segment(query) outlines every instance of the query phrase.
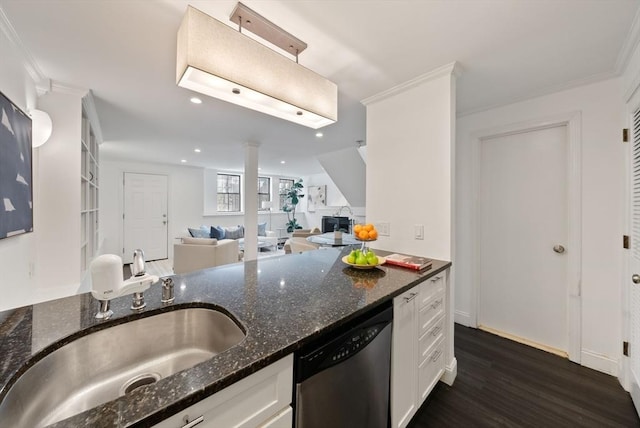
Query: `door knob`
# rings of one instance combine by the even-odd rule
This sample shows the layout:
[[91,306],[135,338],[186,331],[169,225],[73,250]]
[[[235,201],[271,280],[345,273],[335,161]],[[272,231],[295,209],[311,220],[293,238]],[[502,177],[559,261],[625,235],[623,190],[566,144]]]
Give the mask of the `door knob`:
[[166,225],[167,223],[167,221],[163,221],[163,224]]
[[555,245],[553,248],[553,250],[557,253],[561,254],[565,252],[565,248],[561,245]]
[[632,282],[635,284],[640,284],[640,275],[636,274],[633,274],[632,277]]

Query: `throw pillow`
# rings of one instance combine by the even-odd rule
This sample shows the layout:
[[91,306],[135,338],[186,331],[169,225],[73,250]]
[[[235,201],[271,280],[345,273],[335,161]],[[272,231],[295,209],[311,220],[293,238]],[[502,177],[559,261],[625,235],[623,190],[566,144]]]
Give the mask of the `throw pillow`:
[[219,226],[211,226],[210,230],[210,234],[209,237],[214,238],[219,240],[224,239],[225,239],[226,235],[225,234],[225,229]]
[[210,238],[210,231],[205,229],[199,228],[188,228],[189,234],[190,232],[191,237],[198,238]]
[[263,223],[258,223],[258,236],[266,236],[266,227],[267,223],[265,222]]
[[242,226],[238,226],[236,227],[225,227],[224,230],[224,235],[226,239],[239,239],[244,237],[244,230]]
[[195,238],[183,237],[182,239],[182,243],[184,244],[201,245],[216,245],[217,243],[217,239],[207,238]]

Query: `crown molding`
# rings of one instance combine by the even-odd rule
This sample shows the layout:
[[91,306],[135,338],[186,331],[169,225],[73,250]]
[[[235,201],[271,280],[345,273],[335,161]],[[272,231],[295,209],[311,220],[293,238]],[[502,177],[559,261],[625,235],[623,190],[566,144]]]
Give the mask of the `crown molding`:
[[[42,71],[37,63],[31,54],[23,44],[18,34],[15,30],[1,6],[0,7],[0,29],[7,38],[20,58],[25,69],[33,81],[37,86],[41,82],[45,82],[49,79]],[[36,88],[39,92],[48,86],[46,84]]]
[[616,60],[615,71],[618,75],[622,74],[626,69],[633,54],[640,43],[640,9],[638,9],[635,15],[631,26]]
[[51,80],[51,91],[65,94],[76,95],[80,97],[84,97],[89,93],[89,89],[79,87],[61,82]]
[[361,103],[366,106],[376,103],[395,95],[406,91],[428,81],[447,75],[450,75],[456,78],[461,76],[462,70],[460,66],[457,62],[453,62],[435,69],[394,87],[362,100]]
[[537,90],[526,95],[510,98],[503,101],[488,105],[461,111],[457,112],[456,116],[458,118],[510,105],[517,103],[526,101],[544,96],[559,92],[603,81],[618,77],[618,74],[614,71],[607,71],[609,72],[600,73],[584,78],[577,79],[558,85],[551,86]]
[[95,105],[95,99],[91,90],[87,90],[85,94],[82,99],[82,104],[85,110],[85,112],[91,124],[92,129],[99,145],[104,141],[99,119]]

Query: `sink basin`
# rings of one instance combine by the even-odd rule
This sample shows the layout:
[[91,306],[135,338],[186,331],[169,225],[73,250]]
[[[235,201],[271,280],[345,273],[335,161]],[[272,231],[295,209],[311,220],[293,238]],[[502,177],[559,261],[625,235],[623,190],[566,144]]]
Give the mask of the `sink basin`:
[[184,308],[154,315],[106,328],[79,338],[50,353],[24,372],[13,384],[0,404],[0,419],[2,426],[23,427],[39,427],[54,423],[122,396],[140,387],[147,385],[204,361],[240,343],[246,335],[236,322],[218,310],[203,308]]

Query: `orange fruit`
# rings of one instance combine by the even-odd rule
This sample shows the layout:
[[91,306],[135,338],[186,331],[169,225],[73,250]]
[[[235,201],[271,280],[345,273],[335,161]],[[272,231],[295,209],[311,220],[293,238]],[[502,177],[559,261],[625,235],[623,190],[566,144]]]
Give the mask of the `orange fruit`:
[[368,232],[369,239],[377,239],[378,233],[375,229],[372,230]]
[[363,240],[367,240],[369,237],[369,235],[367,231],[365,230],[360,230],[360,232],[358,234],[358,238]]
[[374,229],[374,226],[373,225],[369,223],[364,226],[364,229],[368,232]]
[[358,224],[356,224],[353,229],[354,234],[357,236],[362,229],[362,225]]

